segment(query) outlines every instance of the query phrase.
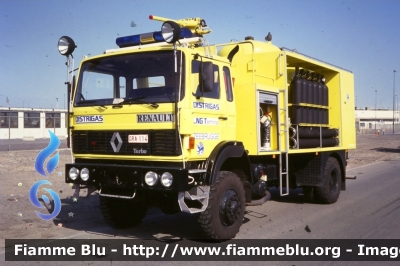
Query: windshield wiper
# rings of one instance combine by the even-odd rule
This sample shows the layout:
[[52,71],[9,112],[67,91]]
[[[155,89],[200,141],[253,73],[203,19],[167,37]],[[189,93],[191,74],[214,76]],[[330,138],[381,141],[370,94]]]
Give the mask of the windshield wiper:
[[148,104],[154,108],[158,108],[160,106],[156,103],[149,103],[141,100],[147,97],[146,96],[142,96],[140,97],[128,98],[117,104],[118,105],[126,104],[139,103],[144,104]]
[[143,96],[142,96],[140,97],[127,98],[122,101],[118,103],[119,105],[127,103],[129,104],[134,103],[147,103],[141,100],[147,97]]
[[77,103],[94,103],[98,102],[98,100],[81,100]]
[[[82,100],[77,103],[81,104],[89,104],[98,102],[98,100]],[[104,105],[99,104],[99,105],[96,106],[100,107],[104,109],[106,109],[108,108]]]

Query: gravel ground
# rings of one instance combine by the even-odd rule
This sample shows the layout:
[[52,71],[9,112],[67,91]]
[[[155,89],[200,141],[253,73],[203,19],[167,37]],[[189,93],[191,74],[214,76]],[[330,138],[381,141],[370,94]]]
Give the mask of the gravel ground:
[[400,157],[400,134],[388,134],[384,135],[377,136],[373,135],[357,135],[357,149],[353,150],[349,150],[349,157],[347,169],[349,169],[376,162],[381,161],[390,160],[397,157]]
[[[0,231],[1,239],[10,238],[51,238],[57,236],[57,225],[64,216],[68,217],[69,201],[72,202],[72,198],[74,191],[64,180],[64,164],[71,161],[71,156],[69,150],[60,150],[60,161],[56,169],[47,177],[42,176],[35,171],[34,164],[40,150],[30,150],[26,151],[14,151],[0,152],[0,176],[1,180],[0,193],[0,209],[1,213],[0,226]],[[42,213],[47,213],[42,209],[38,209],[31,204],[29,198],[29,191],[32,185],[40,180],[47,180],[51,182],[52,186],[46,185],[46,188],[52,189],[60,196],[62,203],[62,211],[56,219],[48,221],[43,221],[35,214],[34,209]],[[37,196],[46,195],[49,199],[53,198],[41,187]],[[4,247],[4,239],[0,244],[1,249]]]

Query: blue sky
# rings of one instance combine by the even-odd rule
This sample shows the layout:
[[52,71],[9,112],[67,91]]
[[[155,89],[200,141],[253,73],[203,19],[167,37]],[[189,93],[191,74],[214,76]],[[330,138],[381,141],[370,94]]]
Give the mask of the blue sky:
[[[59,54],[57,48],[58,39],[64,35],[72,37],[78,46],[74,53],[75,67],[79,64],[83,56],[99,54],[108,49],[117,47],[114,40],[118,37],[159,30],[162,23],[149,20],[148,15],[154,15],[176,19],[191,17],[202,17],[214,32],[206,36],[211,44],[224,43],[234,40],[243,40],[245,36],[252,36],[261,41],[270,31],[273,36],[272,42],[279,47],[286,47],[350,70],[354,73],[357,107],[375,106],[375,90],[377,90],[377,107],[392,108],[394,70],[396,70],[396,94],[400,97],[400,0],[363,0],[349,1],[317,0],[285,1],[272,0],[222,1],[215,0],[191,1],[176,0],[158,1],[152,0],[130,1],[78,0],[58,1],[30,0],[32,1],[0,0],[0,106],[5,106],[7,96],[11,107],[32,107],[55,108],[58,100],[58,106],[64,109],[66,89],[64,83],[67,77],[64,57]],[[132,20],[136,26],[132,27]]]

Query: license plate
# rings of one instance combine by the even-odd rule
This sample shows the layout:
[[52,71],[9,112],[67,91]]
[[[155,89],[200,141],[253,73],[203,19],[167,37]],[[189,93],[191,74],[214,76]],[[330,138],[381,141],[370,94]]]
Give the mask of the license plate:
[[146,134],[142,135],[128,135],[128,142],[131,143],[148,143],[148,135]]

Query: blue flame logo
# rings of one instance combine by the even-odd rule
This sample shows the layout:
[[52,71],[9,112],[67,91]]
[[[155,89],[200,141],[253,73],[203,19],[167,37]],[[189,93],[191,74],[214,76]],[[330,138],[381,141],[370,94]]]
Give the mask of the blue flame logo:
[[[52,213],[50,214],[43,214],[37,211],[34,212],[42,219],[45,220],[50,220],[54,218],[60,213],[61,209],[61,201],[57,193],[50,189],[44,189],[52,196],[54,204],[54,209]],[[44,208],[46,207],[42,206],[37,197],[37,192],[40,186],[44,184],[48,184],[51,185],[50,181],[44,180],[40,180],[33,185],[30,190],[29,195],[30,200],[33,205],[38,208]],[[50,201],[46,195],[42,195],[42,199],[46,204],[50,204]]]
[[[37,172],[43,176],[47,177],[47,176],[44,169],[44,163],[47,158],[58,148],[60,144],[60,140],[59,139],[54,133],[49,130],[50,137],[50,141],[49,145],[38,154],[35,163],[35,168]],[[50,158],[47,164],[47,170],[49,175],[52,173],[57,166],[59,161],[59,152],[57,152],[55,156],[52,158]]]
[[[35,163],[35,170],[41,175],[47,177],[47,175],[44,169],[44,165],[45,161],[52,153],[56,151],[60,144],[60,140],[54,133],[49,130],[50,138],[49,145],[38,154]],[[50,220],[56,217],[60,213],[61,209],[61,201],[59,195],[51,189],[44,189],[52,196],[54,204],[54,208],[52,213],[48,214],[43,214],[35,210],[35,212],[41,219],[46,220]],[[44,180],[40,180],[34,184],[31,188],[29,192],[29,197],[31,202],[35,207],[40,208],[45,208],[40,202],[37,197],[37,193],[40,186],[45,184],[52,185],[50,181]],[[59,151],[53,157],[48,160],[47,165],[47,171],[49,175],[54,171],[58,164],[59,160]],[[42,195],[42,199],[46,204],[50,204],[50,200],[46,195]]]

